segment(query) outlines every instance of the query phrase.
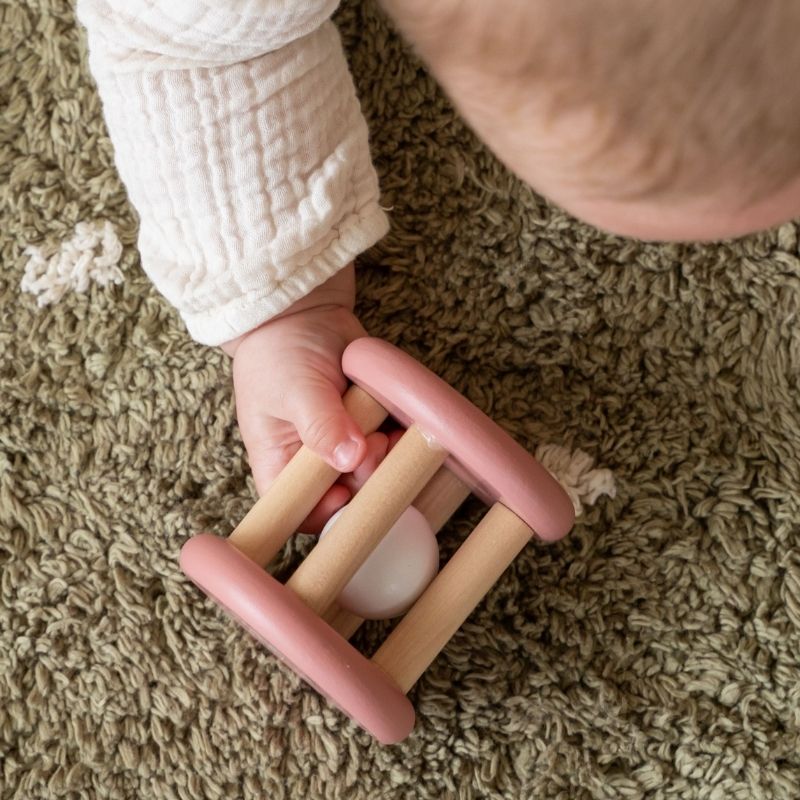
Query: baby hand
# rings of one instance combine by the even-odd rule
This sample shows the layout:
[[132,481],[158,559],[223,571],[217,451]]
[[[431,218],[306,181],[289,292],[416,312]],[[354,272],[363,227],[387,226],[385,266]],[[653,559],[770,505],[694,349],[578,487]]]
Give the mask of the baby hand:
[[[352,472],[364,461],[377,461],[386,452],[386,442],[371,441],[369,447],[362,432],[343,407],[341,396],[348,383],[341,370],[341,355],[350,342],[367,334],[353,313],[355,290],[353,269],[350,265],[281,314],[239,338],[223,345],[223,349],[233,357],[233,376],[238,421],[258,493],[262,494],[303,443],[340,472]],[[323,498],[301,529],[307,532],[316,532],[332,513],[350,499],[353,479],[335,484]]]

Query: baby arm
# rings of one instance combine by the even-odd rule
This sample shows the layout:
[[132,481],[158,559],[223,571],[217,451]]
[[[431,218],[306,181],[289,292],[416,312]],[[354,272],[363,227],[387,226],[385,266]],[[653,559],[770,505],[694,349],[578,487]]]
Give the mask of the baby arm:
[[[79,0],[78,15],[88,32],[90,65],[99,89],[119,172],[140,218],[139,248],[144,269],[162,294],[178,309],[191,335],[202,344],[221,345],[232,356],[238,420],[258,489],[261,493],[302,440],[340,470],[351,470],[366,456],[365,438],[343,409],[340,397],[345,385],[339,359],[347,343],[365,332],[353,315],[354,291],[352,259],[386,233],[388,223],[379,203],[377,179],[369,157],[367,133],[336,29],[328,18],[337,4],[328,0],[291,4],[270,0],[215,4],[193,0]],[[327,500],[334,506],[346,501],[347,492],[340,485]]]

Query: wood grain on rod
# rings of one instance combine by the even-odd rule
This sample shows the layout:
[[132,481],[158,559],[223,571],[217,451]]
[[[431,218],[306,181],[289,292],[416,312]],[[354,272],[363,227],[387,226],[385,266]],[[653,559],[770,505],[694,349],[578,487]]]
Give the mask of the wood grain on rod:
[[[340,473],[303,445],[231,534],[229,538],[234,546],[262,567],[271,561],[336,480]],[[387,411],[365,391],[352,385],[343,398],[345,407],[365,434],[375,431],[388,415]]]
[[[446,466],[442,466],[416,497],[412,503],[425,517],[434,534],[437,534],[464,501],[470,495],[470,488],[451,472]],[[341,608],[335,601],[325,612],[324,619],[346,639],[350,639],[364,621],[361,617]]]
[[316,613],[322,615],[335,600],[353,575],[445,460],[447,452],[430,441],[416,426],[411,425],[346,507],[326,535],[299,566],[287,584]]
[[522,520],[500,503],[496,502],[373,656],[372,660],[384,669],[405,693],[410,689],[477,605],[532,537],[533,532]]

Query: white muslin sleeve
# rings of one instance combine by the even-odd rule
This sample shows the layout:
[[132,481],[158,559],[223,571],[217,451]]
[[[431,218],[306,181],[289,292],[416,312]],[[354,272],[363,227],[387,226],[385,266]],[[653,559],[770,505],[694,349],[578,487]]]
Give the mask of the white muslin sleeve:
[[337,31],[330,17],[339,0],[78,0],[78,18],[88,31],[89,65],[98,87],[120,177],[139,216],[139,248],[143,267],[159,291],[178,309],[193,339],[214,346],[236,337],[276,315],[341,269],[385,234],[389,223],[379,203],[378,181],[370,157],[367,131]]

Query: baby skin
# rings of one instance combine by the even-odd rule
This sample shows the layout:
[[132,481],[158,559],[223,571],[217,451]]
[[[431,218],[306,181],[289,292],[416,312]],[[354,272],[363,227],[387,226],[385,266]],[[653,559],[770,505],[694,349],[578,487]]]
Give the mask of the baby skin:
[[[540,2],[536,0],[505,0],[490,4],[475,0],[386,0],[383,5],[476,133],[508,167],[540,193],[584,221],[616,234],[651,240],[713,240],[744,235],[789,220],[800,213],[800,106],[789,80],[800,11],[791,1],[761,5],[737,0],[711,0],[702,4],[683,4],[677,16],[673,0]],[[366,440],[340,401],[347,382],[339,366],[345,346],[366,333],[354,314],[355,284],[352,263],[283,313],[222,347],[232,358],[238,420],[257,488],[260,494],[303,443],[348,476],[331,488],[303,527],[314,532],[345,502],[388,450],[390,440],[378,432]]]

